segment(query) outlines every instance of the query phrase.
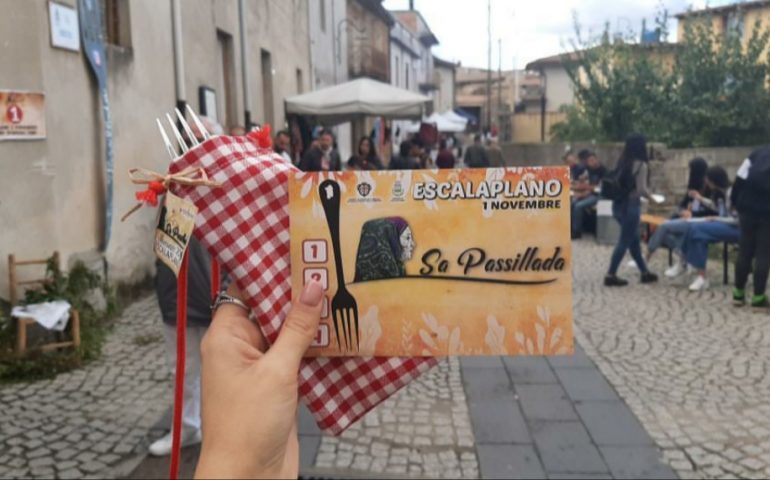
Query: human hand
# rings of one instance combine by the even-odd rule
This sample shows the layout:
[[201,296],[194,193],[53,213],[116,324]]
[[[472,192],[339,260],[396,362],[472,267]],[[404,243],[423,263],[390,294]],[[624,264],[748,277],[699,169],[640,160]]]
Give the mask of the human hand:
[[682,210],[680,214],[681,218],[685,219],[689,219],[693,216],[691,211],[689,210]]
[[[248,318],[247,312],[235,305],[222,305],[217,311],[201,346],[202,368],[202,449],[195,478],[298,478],[299,468],[299,450],[296,421],[298,397],[298,373],[303,356],[316,334],[320,318],[323,290],[319,283],[311,281],[305,287],[299,300],[294,303],[274,345],[266,352],[266,342],[257,325]],[[241,297],[236,288],[232,285],[228,293],[237,298]]]
[[701,200],[702,198],[701,193],[695,190],[691,190],[689,191],[688,192],[688,196],[693,199]]

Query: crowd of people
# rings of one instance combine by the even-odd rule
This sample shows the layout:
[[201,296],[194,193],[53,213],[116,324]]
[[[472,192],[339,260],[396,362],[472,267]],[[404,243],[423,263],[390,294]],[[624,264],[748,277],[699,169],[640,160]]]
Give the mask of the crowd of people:
[[[697,157],[690,161],[686,193],[668,219],[656,228],[647,243],[647,253],[643,255],[640,227],[643,204],[654,199],[649,185],[650,171],[646,139],[641,135],[631,135],[626,140],[623,151],[614,170],[610,171],[603,166],[594,152],[586,149],[577,153],[567,152],[562,160],[570,169],[572,181],[572,239],[582,236],[585,214],[595,206],[603,196],[612,200],[612,215],[621,227],[603,284],[609,287],[622,287],[628,285],[628,281],[618,276],[618,271],[626,252],[630,253],[633,265],[640,271],[640,283],[658,282],[658,276],[649,269],[649,260],[663,246],[675,253],[676,261],[663,274],[670,279],[689,273],[694,275],[688,289],[695,292],[710,288],[706,268],[710,244],[723,242],[738,243],[738,259],[735,266],[735,284],[733,296],[735,305],[744,305],[748,300],[753,307],[769,307],[766,289],[770,264],[770,147],[761,148],[753,152],[741,165],[733,183],[724,167],[717,165],[709,166],[703,158]],[[753,295],[749,298],[745,289],[753,270]]]
[[[441,134],[437,142],[428,143],[418,134],[412,134],[400,143],[398,150],[389,158],[384,158],[378,153],[376,145],[371,136],[364,136],[359,139],[355,153],[344,163],[340,159],[333,132],[324,129],[319,131],[317,136],[303,153],[297,156],[295,163],[302,171],[371,170],[407,170],[437,168],[452,168],[467,167],[474,168],[497,167],[504,165],[502,150],[494,138],[482,142],[482,135],[475,135],[473,143],[464,149],[460,141],[452,134]],[[280,147],[282,156],[288,149],[289,133],[278,132],[285,135],[281,140],[276,137],[276,152]],[[291,158],[287,153],[286,158]]]

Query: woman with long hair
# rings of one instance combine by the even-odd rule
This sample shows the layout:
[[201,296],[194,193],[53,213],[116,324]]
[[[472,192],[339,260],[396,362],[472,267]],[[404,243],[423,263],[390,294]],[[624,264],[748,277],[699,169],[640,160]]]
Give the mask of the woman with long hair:
[[641,198],[651,198],[647,185],[649,173],[647,147],[645,137],[639,134],[632,134],[626,140],[624,150],[618,162],[617,170],[619,179],[625,193],[622,197],[613,201],[613,216],[620,224],[621,232],[617,243],[612,255],[609,269],[604,279],[604,286],[626,286],[629,282],[617,276],[617,271],[626,252],[629,251],[641,273],[641,283],[652,283],[658,280],[658,276],[649,271],[641,250],[640,232],[641,206]]
[[350,157],[348,161],[348,168],[354,170],[379,170],[383,168],[382,163],[376,152],[374,144],[370,138],[364,135],[359,141],[357,154]]

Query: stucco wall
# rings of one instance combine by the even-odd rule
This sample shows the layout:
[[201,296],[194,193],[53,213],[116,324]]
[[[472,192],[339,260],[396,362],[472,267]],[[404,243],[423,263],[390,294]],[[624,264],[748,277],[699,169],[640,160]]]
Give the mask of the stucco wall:
[[553,66],[545,69],[546,79],[546,110],[550,112],[558,111],[562,105],[571,105],[574,101],[574,94],[571,80],[565,69],[560,66]]
[[[0,142],[0,273],[0,297],[7,297],[7,255],[12,252],[20,258],[39,258],[59,249],[65,263],[75,254],[97,250],[103,231],[103,205],[104,145],[97,89],[83,54],[50,47],[47,0],[17,1],[0,16],[0,57],[7,68],[0,69],[0,87],[23,90],[43,90],[46,95],[47,140]],[[170,3],[153,0],[131,0],[130,7],[131,48],[108,47],[108,84],[113,124],[115,196],[112,240],[105,254],[111,281],[135,281],[153,271],[152,238],[154,211],[144,208],[121,224],[119,217],[135,204],[136,187],[127,182],[126,170],[137,165],[163,172],[169,163],[153,119],[174,109],[175,95]],[[310,90],[310,77],[307,0],[247,2],[252,88],[252,119],[261,121],[263,102],[261,96],[260,47],[271,51],[273,64],[274,116],[279,127],[284,121],[283,98],[297,92],[296,68],[303,69],[303,90]],[[233,36],[236,123],[243,124],[243,106],[238,35],[237,3],[226,0],[186,0],[181,2],[186,76],[187,101],[198,110],[198,86],[218,84],[221,64],[217,55],[217,28]],[[59,2],[74,6],[75,0]]]

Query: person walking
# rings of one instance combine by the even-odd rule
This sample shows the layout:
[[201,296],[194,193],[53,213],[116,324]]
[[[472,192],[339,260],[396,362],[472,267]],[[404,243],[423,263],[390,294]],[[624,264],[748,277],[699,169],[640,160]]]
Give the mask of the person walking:
[[482,135],[476,134],[474,138],[474,143],[465,150],[464,160],[465,166],[469,168],[486,168],[490,166],[488,155],[486,149],[482,144]]
[[622,286],[628,285],[628,281],[617,276],[617,271],[627,251],[629,251],[641,273],[641,283],[652,283],[658,280],[658,276],[649,271],[641,250],[640,232],[641,206],[641,198],[651,198],[647,185],[649,173],[647,147],[645,137],[639,134],[632,134],[626,140],[623,152],[618,162],[615,174],[622,191],[620,195],[613,200],[612,208],[614,217],[620,225],[621,231],[618,241],[612,254],[609,268],[604,280],[604,285],[609,287]]
[[766,289],[770,267],[770,146],[766,146],[752,152],[739,168],[731,194],[732,202],[739,214],[740,237],[739,246],[739,256],[735,270],[735,288],[733,292],[733,299],[736,306],[744,305],[746,299],[745,290],[753,260],[754,265],[753,282],[754,293],[750,304],[755,307],[768,307],[770,303],[766,294]]
[[[211,259],[203,247],[195,238],[191,238],[188,248],[188,288],[185,371],[184,378],[184,393],[182,411],[182,446],[188,446],[201,442],[201,404],[200,381],[201,363],[200,344],[211,322]],[[155,290],[162,317],[165,348],[168,363],[173,375],[176,369],[176,316],[177,278],[171,269],[158,260],[156,264]],[[172,447],[172,435],[170,431],[149,446],[149,454],[156,456],[164,456],[170,454]]]
[[302,159],[299,166],[300,170],[308,172],[327,171],[339,171],[341,168],[341,162],[339,154],[334,147],[334,138],[330,130],[323,130],[320,134],[318,138],[317,144],[313,145],[305,154]]

